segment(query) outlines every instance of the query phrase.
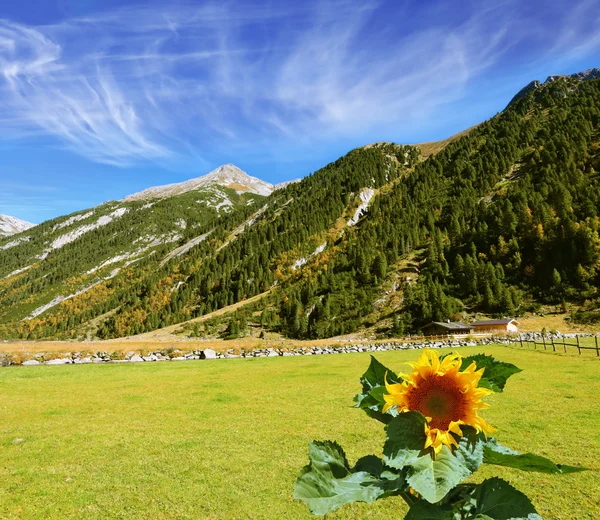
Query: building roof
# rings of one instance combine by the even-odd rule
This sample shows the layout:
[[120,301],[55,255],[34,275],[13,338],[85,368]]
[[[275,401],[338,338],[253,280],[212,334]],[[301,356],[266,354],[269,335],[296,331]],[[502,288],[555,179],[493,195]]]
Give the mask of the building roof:
[[517,320],[510,318],[505,319],[489,320],[477,321],[472,323],[473,326],[477,326],[498,325],[507,325],[514,322],[514,323],[518,324]]
[[433,322],[423,327],[423,329],[434,326],[436,325],[449,330],[471,330],[473,326],[458,322]]

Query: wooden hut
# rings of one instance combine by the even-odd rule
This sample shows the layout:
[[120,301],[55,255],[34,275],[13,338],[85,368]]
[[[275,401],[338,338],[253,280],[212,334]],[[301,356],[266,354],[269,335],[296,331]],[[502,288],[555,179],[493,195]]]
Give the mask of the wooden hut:
[[468,334],[473,332],[473,326],[458,322],[449,322],[433,322],[423,327],[422,330],[425,336],[447,335],[462,334]]
[[476,332],[502,332],[509,333],[513,332],[515,333],[519,331],[518,327],[519,323],[517,320],[510,318],[504,318],[506,319],[489,320],[477,321],[471,324]]

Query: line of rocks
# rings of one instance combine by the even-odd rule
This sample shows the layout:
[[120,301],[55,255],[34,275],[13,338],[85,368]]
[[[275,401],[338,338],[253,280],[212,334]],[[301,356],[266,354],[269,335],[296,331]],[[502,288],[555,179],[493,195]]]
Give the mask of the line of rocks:
[[[234,349],[230,349],[225,352],[218,352],[212,349],[193,350],[186,352],[179,349],[170,348],[155,351],[148,354],[142,354],[131,351],[126,353],[118,352],[97,352],[93,354],[86,352],[80,352],[65,354],[58,357],[54,354],[44,353],[35,354],[32,359],[20,362],[18,358],[9,354],[0,354],[0,366],[20,365],[24,366],[49,365],[124,363],[198,360],[209,359],[246,358],[277,357],[335,354],[345,354],[363,352],[377,352],[395,350],[410,350],[421,349],[425,347],[433,348],[456,347],[498,344],[509,344],[522,341],[542,339],[541,333],[523,333],[519,336],[505,337],[488,337],[473,339],[452,339],[428,341],[419,340],[404,342],[363,343],[293,348],[270,347],[247,350],[243,349],[237,353]],[[578,334],[562,334],[558,333],[552,336],[556,339],[561,338],[572,338]],[[592,334],[579,334],[580,337],[594,336]],[[545,337],[550,338],[550,334]]]

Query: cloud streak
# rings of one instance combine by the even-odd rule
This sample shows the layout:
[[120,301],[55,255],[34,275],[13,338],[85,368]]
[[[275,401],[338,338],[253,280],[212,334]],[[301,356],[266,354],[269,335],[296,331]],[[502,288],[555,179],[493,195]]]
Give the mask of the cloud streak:
[[310,143],[340,137],[359,137],[372,130],[417,120],[461,96],[469,81],[505,58],[522,39],[534,38],[551,48],[564,47],[589,50],[600,44],[593,31],[588,35],[577,33],[578,13],[592,10],[592,4],[584,1],[572,11],[569,28],[552,36],[508,15],[517,3],[505,2],[447,21],[443,14],[426,21],[414,19],[408,4],[395,3],[393,14],[384,2],[334,1],[291,5],[225,2],[179,7],[130,7],[47,26],[26,26],[7,20],[0,21],[0,94],[4,99],[0,112],[0,138],[44,137],[93,161],[124,167],[152,161],[164,164],[186,157],[201,158],[214,149],[246,149],[294,140]]

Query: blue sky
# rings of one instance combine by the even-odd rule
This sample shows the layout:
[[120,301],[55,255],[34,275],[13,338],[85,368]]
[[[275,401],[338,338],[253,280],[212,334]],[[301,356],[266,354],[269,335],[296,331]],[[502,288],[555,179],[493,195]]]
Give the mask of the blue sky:
[[448,1],[356,0],[304,1],[132,2],[112,0],[25,0],[0,3],[0,212],[38,222],[124,196],[149,186],[182,181],[205,173],[228,161],[267,181],[278,182],[304,176],[355,147],[380,140],[412,143],[442,139],[494,115],[529,81],[600,66],[600,4],[596,1]]

